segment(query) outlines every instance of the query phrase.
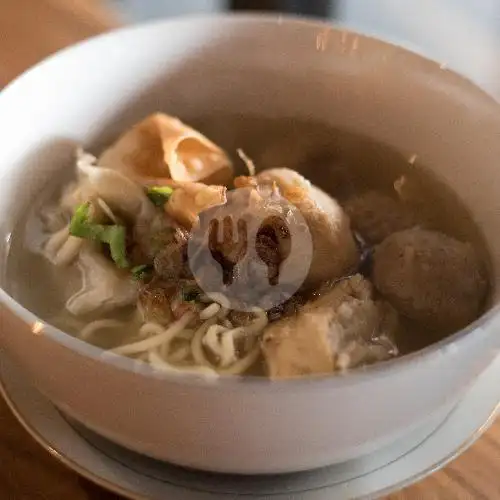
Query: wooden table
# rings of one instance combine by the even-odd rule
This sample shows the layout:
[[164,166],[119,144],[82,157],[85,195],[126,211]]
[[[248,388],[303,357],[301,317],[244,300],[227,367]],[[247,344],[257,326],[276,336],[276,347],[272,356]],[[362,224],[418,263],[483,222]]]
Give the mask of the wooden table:
[[[94,0],[0,0],[0,86],[5,84],[35,62],[60,48],[118,25],[117,18]],[[116,496],[105,492],[93,486],[59,464],[32,440],[10,414],[4,403],[0,401],[0,500],[118,500]],[[488,433],[466,453],[446,468],[416,485],[388,498],[394,500],[472,499],[487,500],[500,499],[500,421],[497,422]]]

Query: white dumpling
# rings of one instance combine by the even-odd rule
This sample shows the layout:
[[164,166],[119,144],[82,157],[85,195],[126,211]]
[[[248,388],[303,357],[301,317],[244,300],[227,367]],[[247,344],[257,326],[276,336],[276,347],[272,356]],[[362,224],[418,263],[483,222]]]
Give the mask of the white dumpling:
[[73,210],[77,205],[90,200],[102,199],[111,210],[124,215],[133,220],[139,217],[152,217],[154,213],[154,207],[148,199],[144,190],[137,184],[118,171],[100,167],[95,164],[96,160],[92,155],[78,151],[77,156],[77,164],[78,182],[74,188],[63,197],[62,205]]
[[94,312],[105,312],[135,303],[137,299],[137,284],[132,281],[128,273],[118,268],[90,245],[84,245],[80,251],[78,264],[82,278],[82,288],[66,301],[66,310],[75,315],[82,315]]

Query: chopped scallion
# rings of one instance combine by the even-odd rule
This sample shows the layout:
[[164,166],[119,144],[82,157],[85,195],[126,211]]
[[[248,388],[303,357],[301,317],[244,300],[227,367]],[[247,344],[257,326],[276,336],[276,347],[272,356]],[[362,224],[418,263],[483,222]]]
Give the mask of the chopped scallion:
[[154,186],[149,188],[147,192],[147,196],[154,205],[159,207],[163,207],[173,193],[173,188],[169,186]]
[[101,235],[100,241],[109,245],[111,257],[118,267],[123,268],[128,268],[129,264],[126,257],[126,230],[124,226],[116,225],[110,225],[108,226],[104,226],[105,228]]
[[88,202],[77,207],[70,223],[69,230],[71,235],[82,238],[100,242],[109,245],[111,257],[118,267],[123,268],[130,267],[126,257],[126,230],[124,226],[118,225],[105,225],[94,223],[90,221],[90,210],[91,204]]

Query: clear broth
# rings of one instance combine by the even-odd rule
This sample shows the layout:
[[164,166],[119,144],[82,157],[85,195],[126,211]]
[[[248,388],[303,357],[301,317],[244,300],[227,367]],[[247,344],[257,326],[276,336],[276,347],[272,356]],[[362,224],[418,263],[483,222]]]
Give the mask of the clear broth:
[[[237,175],[247,171],[235,152],[240,147],[253,160],[258,170],[279,167],[289,167],[301,173],[308,179],[341,202],[352,195],[368,189],[394,194],[394,181],[403,175],[411,176],[422,195],[421,203],[433,227],[459,239],[473,243],[487,263],[488,256],[483,239],[470,214],[452,190],[436,178],[430,168],[414,163],[396,151],[369,138],[313,122],[294,119],[279,120],[233,114],[222,117],[202,117],[189,123],[233,155]],[[40,232],[40,226],[36,214],[40,206],[55,199],[63,186],[50,182],[25,214],[13,234],[7,264],[7,291],[23,305],[41,318],[74,336],[90,320],[97,317],[75,318],[65,311],[64,304],[67,297],[80,286],[76,269],[55,268],[41,256],[30,251]],[[405,319],[396,340],[402,354],[418,350],[439,340],[453,332],[425,328]],[[105,349],[124,343],[134,334],[130,331],[99,336],[97,345]],[[133,313],[131,309],[115,313],[115,317],[126,319]],[[258,366],[255,373],[263,371]]]

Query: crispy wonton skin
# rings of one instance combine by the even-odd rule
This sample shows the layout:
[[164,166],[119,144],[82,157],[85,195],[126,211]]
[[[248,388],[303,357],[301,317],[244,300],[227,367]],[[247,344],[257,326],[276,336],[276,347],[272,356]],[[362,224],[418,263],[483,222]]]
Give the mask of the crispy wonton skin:
[[201,182],[209,184],[227,185],[232,178],[233,173],[231,161],[224,151],[203,135],[174,117],[160,113],[155,113],[134,126],[124,134],[101,155],[98,162],[100,166],[118,170],[137,181],[147,182],[156,179],[170,179],[181,182]]

